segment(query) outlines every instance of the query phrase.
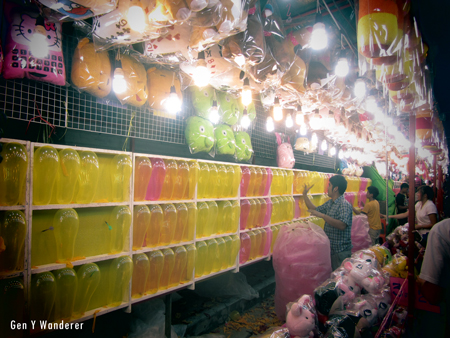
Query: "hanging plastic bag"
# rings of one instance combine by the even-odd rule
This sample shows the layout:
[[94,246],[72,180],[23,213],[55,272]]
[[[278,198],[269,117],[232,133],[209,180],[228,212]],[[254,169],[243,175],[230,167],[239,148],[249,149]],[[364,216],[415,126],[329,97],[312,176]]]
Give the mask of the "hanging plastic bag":
[[203,9],[199,11],[192,11],[191,15],[187,21],[188,24],[195,27],[213,27],[217,25],[220,21],[223,9],[222,3],[218,0],[208,0],[208,5]]
[[293,168],[295,164],[295,160],[293,151],[292,146],[290,142],[290,138],[288,136],[287,138],[287,142],[283,142],[279,133],[275,133],[275,134],[277,141],[278,146],[277,149],[277,163],[278,167],[289,169]]
[[352,253],[363,249],[367,249],[371,247],[372,241],[369,235],[369,226],[368,219],[366,215],[357,215],[353,217],[352,226],[351,231],[352,247]]
[[234,136],[233,130],[226,124],[222,124],[215,127],[214,131],[216,142],[216,154],[223,155],[234,155],[236,150],[236,142]]
[[248,133],[241,131],[237,131],[239,132],[235,132],[236,148],[236,160],[239,162],[250,162],[253,154],[253,148],[252,146],[250,137]]
[[191,153],[194,154],[200,152],[204,152],[209,153],[214,157],[214,153],[210,153],[213,148],[215,143],[214,134],[214,129],[212,123],[207,120],[196,116],[192,116],[188,118],[185,131],[185,137]]
[[285,318],[286,305],[293,299],[297,298],[304,294],[313,294],[314,289],[326,280],[329,276],[331,272],[331,265],[330,246],[328,237],[320,227],[310,222],[304,223],[295,223],[281,228],[274,246],[273,253],[273,263],[275,271],[276,284],[275,299],[275,310],[280,320]]
[[115,0],[98,0],[94,1],[86,0],[78,0],[74,2],[69,0],[38,0],[38,2],[47,7],[61,14],[60,20],[65,20],[69,19],[76,20],[84,20],[96,16],[102,15],[110,12],[116,9],[117,1]]
[[[197,86],[190,86],[189,90],[191,94],[191,99],[195,114],[205,119],[209,119],[211,111],[214,101],[214,95],[216,95],[215,90],[211,86],[207,86],[202,88],[198,88]],[[217,102],[217,97],[216,100]]]
[[[26,78],[62,86],[66,83],[64,60],[62,50],[62,46],[61,23],[49,21],[41,16],[31,8],[23,7],[10,3],[6,2],[4,14],[8,25],[8,32],[6,36],[3,71],[3,77],[6,79],[17,79]],[[37,26],[45,36],[45,41],[41,42],[37,41],[33,35]]]
[[173,71],[154,67],[150,67],[147,71],[148,105],[154,110],[159,110],[164,111],[170,114],[174,114],[181,110],[181,105],[183,101],[183,97],[181,89],[181,85],[176,73]]

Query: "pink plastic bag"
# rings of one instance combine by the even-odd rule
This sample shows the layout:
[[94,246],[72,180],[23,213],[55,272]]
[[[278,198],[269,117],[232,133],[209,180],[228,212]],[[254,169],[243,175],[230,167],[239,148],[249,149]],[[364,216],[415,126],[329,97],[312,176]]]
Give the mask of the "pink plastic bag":
[[350,192],[346,192],[344,195],[344,198],[353,206],[355,198],[355,193]]
[[359,191],[365,191],[368,184],[368,179],[366,178],[362,178],[361,176],[361,182]]
[[289,136],[287,142],[282,142],[281,137],[279,133],[275,133],[277,141],[278,146],[277,151],[277,161],[278,167],[290,169],[294,167],[295,163],[295,160],[292,145],[290,144],[290,140]]
[[270,227],[267,228],[262,230],[266,232],[267,236],[266,240],[263,254],[266,256],[267,255],[270,253],[271,244],[272,244],[273,235],[272,231]]
[[270,222],[272,213],[272,209],[273,205],[271,199],[269,198],[265,198],[265,200],[267,207],[265,216],[263,224],[263,226],[267,226]]
[[240,236],[240,245],[239,260],[239,264],[243,264],[247,262],[250,256],[251,246],[251,239],[248,233],[242,233]]
[[273,175],[272,170],[270,168],[266,168],[267,176],[267,182],[265,187],[264,196],[267,196],[269,192],[271,186]]
[[372,242],[370,237],[368,233],[369,231],[369,226],[368,219],[366,215],[358,215],[353,217],[351,232],[352,246],[353,244],[352,253],[361,250],[366,249],[372,246]]
[[250,181],[251,174],[249,169],[250,168],[242,166],[244,167],[241,167],[242,175],[242,177],[240,185],[240,196],[242,197],[246,197],[247,195],[248,186]]
[[243,199],[245,200],[241,200],[240,205],[241,210],[240,217],[240,230],[245,230],[247,226],[248,216],[249,216],[251,204],[250,204],[249,200]]
[[159,199],[161,194],[165,178],[166,171],[166,167],[163,159],[159,158],[152,158],[151,160],[153,169],[147,190],[146,200],[155,201]]
[[367,199],[367,196],[365,191],[360,191],[358,194],[358,206],[359,208],[363,208],[366,203]]
[[313,294],[314,289],[320,285],[330,276],[331,270],[330,243],[328,237],[320,227],[310,222],[304,223],[295,223],[291,225],[282,227],[278,235],[273,251],[273,264],[275,271],[276,282],[275,301],[275,310],[279,318],[284,320],[287,304],[305,294]]

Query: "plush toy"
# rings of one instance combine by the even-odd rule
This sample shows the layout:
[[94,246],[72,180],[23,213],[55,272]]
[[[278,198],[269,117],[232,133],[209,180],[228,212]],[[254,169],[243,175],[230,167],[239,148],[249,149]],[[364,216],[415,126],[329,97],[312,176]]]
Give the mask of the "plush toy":
[[243,24],[244,30],[247,25],[246,19],[244,23],[240,22],[243,11],[242,4],[241,0],[221,0],[222,8],[222,13],[221,18],[219,22],[216,26],[217,30],[222,34],[227,34],[231,33],[235,29],[239,29],[239,25]]
[[388,310],[391,303],[390,289],[391,288],[387,287],[382,290],[382,292],[378,294],[368,295],[366,296],[370,297],[376,302],[377,306],[378,314],[378,318],[379,322],[381,322],[385,316]]
[[143,65],[134,58],[130,56],[126,55],[122,55],[120,59],[126,83],[126,90],[122,93],[115,93],[115,95],[119,101],[123,104],[128,104],[133,106],[140,107],[144,105],[147,101],[148,96],[147,85],[147,74]]
[[371,251],[375,254],[377,259],[380,266],[383,267],[392,261],[392,256],[390,252],[386,247],[378,245],[375,245],[368,249]]
[[181,103],[183,99],[181,89],[180,82],[178,78],[174,72],[162,69],[159,69],[155,67],[152,67],[147,70],[147,74],[148,102],[151,108],[157,110],[165,110],[164,103],[170,94],[170,90],[172,83],[175,88],[176,93]]
[[188,19],[191,14],[191,12],[188,6],[184,0],[164,0],[163,2],[164,6],[167,10],[169,13],[172,20],[183,21],[187,19]]
[[317,316],[315,312],[313,301],[311,296],[307,295],[304,295],[295,302],[288,306],[288,310],[286,320],[286,325],[289,330],[290,337],[294,338],[297,337],[301,338],[306,337],[314,337],[314,331],[316,327],[316,320]]
[[145,43],[145,47],[144,54],[147,59],[165,63],[179,63],[189,58],[188,50],[187,47],[191,33],[192,27],[185,23],[182,24],[171,26],[167,28],[167,34],[147,41]]
[[344,261],[344,267],[347,271],[349,276],[350,276],[369,293],[375,293],[379,291],[383,286],[385,282],[381,274],[376,268],[377,261],[375,255],[372,253],[363,252],[359,258],[355,259],[348,259]]
[[207,0],[186,0],[186,3],[191,11],[194,12],[198,12],[204,9],[209,5],[209,1]]
[[189,41],[189,47],[195,50],[201,51],[205,49],[217,39],[221,35],[217,31],[215,27],[209,27],[193,26]]
[[210,86],[199,88],[196,86],[191,86],[190,89],[192,100],[192,102],[196,115],[204,118],[208,120],[209,110],[213,106],[214,95],[214,89]]
[[89,1],[78,0],[75,2],[68,0],[38,0],[38,2],[51,9],[58,12],[62,15],[61,19],[69,18],[76,20],[84,20],[94,16],[102,15],[112,11],[116,8],[117,2],[114,0],[101,0]]
[[297,56],[295,56],[294,61],[292,65],[288,71],[283,76],[281,81],[281,85],[287,88],[301,93],[305,92],[304,82],[305,82],[306,73],[307,69],[307,65],[305,64],[304,60]]
[[251,143],[250,136],[245,132],[241,131],[235,133],[236,145],[236,155],[237,161],[241,162],[242,161],[249,161],[251,158],[253,153],[253,149]]
[[368,321],[370,326],[374,326],[378,321],[378,307],[375,301],[371,298],[363,295],[356,298],[350,305],[347,309],[349,311],[353,311]]
[[238,120],[240,120],[241,119],[243,115],[244,109],[247,109],[247,114],[251,122],[252,121],[256,118],[256,109],[255,105],[253,101],[246,107],[243,104],[241,98],[237,98],[235,101],[237,106],[238,114],[239,112]]
[[188,118],[186,127],[185,132],[185,136],[189,147],[192,154],[200,152],[209,152],[213,147],[215,142],[214,137],[214,130],[213,125],[209,121],[196,116],[192,116]]
[[327,323],[328,329],[324,337],[331,338],[340,338],[344,337],[353,338],[365,338],[372,337],[372,333],[370,331],[370,324],[365,318],[361,316],[356,316],[349,313],[343,315],[337,315],[332,317]]
[[72,60],[72,67],[71,78],[72,82],[78,89],[83,90],[97,97],[102,98],[106,96],[110,93],[112,84],[111,73],[111,65],[108,53],[106,51],[95,53],[94,44],[87,38],[83,38],[78,44],[75,50]]
[[310,144],[310,143],[307,137],[298,137],[296,140],[295,147],[294,145],[295,150],[302,151],[307,153],[309,152]]
[[277,161],[278,167],[284,168],[291,169],[293,168],[295,164],[295,160],[293,152],[292,146],[290,143],[290,139],[288,136],[288,141],[283,143],[279,134],[280,133],[275,133],[278,146],[277,149]]
[[7,22],[9,25],[5,43],[5,50],[3,70],[3,77],[6,79],[30,78],[29,79],[51,83],[57,85],[66,85],[64,60],[62,50],[61,22],[51,22],[44,18],[44,27],[40,26],[45,34],[46,38],[44,44],[47,44],[48,50],[48,56],[38,58],[33,56],[29,46],[33,36],[39,14],[29,9],[23,8],[11,3],[5,2],[5,10],[4,14]]
[[216,142],[216,154],[223,154],[234,155],[236,148],[236,143],[232,129],[227,125],[223,124],[217,126],[214,131]]
[[395,254],[392,259],[392,262],[384,266],[382,270],[387,273],[392,277],[396,277],[407,278],[408,270],[407,262],[407,258],[404,256],[400,254]]
[[239,107],[236,99],[230,94],[222,91],[217,91],[217,97],[220,108],[221,119],[223,123],[225,123],[229,125],[233,125],[237,123],[239,119],[241,112],[239,111]]

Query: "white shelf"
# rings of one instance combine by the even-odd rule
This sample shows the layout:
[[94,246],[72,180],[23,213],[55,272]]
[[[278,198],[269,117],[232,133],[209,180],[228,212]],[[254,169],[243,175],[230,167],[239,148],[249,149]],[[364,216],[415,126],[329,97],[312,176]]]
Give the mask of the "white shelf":
[[0,280],[3,279],[8,279],[17,277],[22,276],[23,276],[23,271],[2,271],[4,272],[0,272]]
[[293,220],[282,221],[284,222],[273,223],[273,225],[271,222],[270,226],[279,225],[289,223],[295,220],[296,219],[291,219]]
[[232,197],[228,198],[209,198],[197,199],[197,202],[201,202],[216,201],[224,201],[239,200],[239,198],[237,197]]
[[146,294],[143,296],[136,298],[132,298],[131,300],[131,304],[133,304],[163,295],[169,293],[177,291],[188,287],[194,284],[192,283],[194,282],[188,282],[186,283],[177,285],[177,286],[163,290],[157,292],[153,294]]
[[132,254],[137,254],[149,252],[159,250],[164,250],[162,249],[177,247],[185,245],[193,244],[196,242],[194,241],[186,241],[188,242],[174,243],[168,245],[155,247],[145,247],[141,249],[137,250],[133,250]]
[[96,311],[99,311],[96,313],[96,317],[100,316],[119,309],[125,308],[129,306],[128,302],[121,302],[123,303],[115,307],[103,307],[87,311],[82,317],[71,320],[69,323],[75,323],[87,320],[93,318]]
[[132,156],[132,152],[119,151],[106,149],[92,148],[74,146],[64,145],[54,144],[40,143],[34,142],[33,145],[34,149],[39,148],[45,146],[50,146],[56,149],[73,149],[77,151],[77,152],[82,151],[90,151],[95,153],[108,154],[116,155],[117,154],[123,154]]
[[[202,281],[206,279],[210,278],[223,273],[234,270],[237,268],[233,266],[234,267],[227,268],[204,276],[198,277],[195,278],[195,282]],[[238,254],[239,256],[239,253]]]
[[[84,259],[72,261],[70,262],[73,266],[77,266],[89,263],[93,263],[113,259],[123,256],[129,256],[129,252],[123,252],[116,254],[106,254],[94,256],[89,257]],[[31,268],[31,273],[33,274],[60,269],[67,267],[68,263],[51,263],[53,264],[48,264],[35,267],[36,268]]]
[[196,201],[193,199],[191,200],[166,200],[148,201],[135,201],[134,200],[133,205],[147,205],[161,204],[165,204],[188,203],[192,203]]
[[198,238],[196,238],[196,241],[206,241],[206,240],[218,238],[228,236],[232,236],[238,234],[237,232],[233,232],[235,233],[218,234],[206,237]]
[[266,196],[241,196],[240,199],[262,199],[269,198],[272,196],[268,195]]
[[57,209],[74,208],[72,209],[81,208],[86,208],[105,207],[126,206],[127,206],[131,203],[128,202],[110,202],[106,203],[102,203],[80,204],[60,204],[38,205],[33,205],[31,206],[32,210],[48,210]]
[[247,232],[256,230],[261,229],[265,229],[270,228],[271,225],[269,224],[270,225],[260,227],[256,227],[248,229],[240,230],[240,233],[245,233]]
[[[308,196],[318,196],[326,194],[327,193],[320,193],[310,194],[310,193],[306,195]],[[292,196],[303,196],[303,194],[292,194]]]
[[271,255],[269,253],[269,255],[256,258],[257,259],[250,260],[245,263],[239,265],[240,267],[244,267],[248,265],[252,265],[251,264],[265,260],[270,260]]
[[19,210],[25,210],[26,208],[26,206],[24,205],[15,205],[13,206],[0,206],[0,211]]

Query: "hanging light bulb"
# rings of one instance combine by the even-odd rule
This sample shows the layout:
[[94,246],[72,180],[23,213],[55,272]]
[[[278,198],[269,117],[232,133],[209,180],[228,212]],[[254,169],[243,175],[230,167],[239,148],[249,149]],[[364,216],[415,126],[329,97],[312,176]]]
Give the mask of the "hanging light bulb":
[[251,121],[248,115],[247,110],[248,109],[244,108],[243,116],[240,123],[243,128],[246,129],[250,126],[251,122]]
[[113,84],[113,90],[116,94],[120,94],[124,93],[127,88],[127,84],[125,79],[124,78],[124,73],[122,68],[121,67],[117,67],[114,71],[114,76],[112,86]]
[[304,114],[303,114],[301,105],[298,105],[297,107],[296,120],[296,124],[300,126],[302,126],[304,123]]
[[304,124],[302,125],[301,125],[300,129],[300,133],[302,136],[306,136],[307,134],[307,128],[305,124]]
[[330,150],[330,154],[333,158],[336,154],[336,149],[334,145]]
[[366,94],[366,85],[364,80],[362,79],[358,79],[355,81],[354,88],[354,93],[357,98],[360,99],[364,98],[364,97]]
[[321,146],[322,151],[326,151],[328,147],[326,140],[323,140]]
[[138,32],[142,32],[145,30],[146,26],[146,15],[140,1],[133,1],[130,6],[127,13],[127,17],[128,25],[129,23],[131,29]]
[[29,44],[30,51],[33,56],[37,58],[43,58],[47,56],[49,52],[49,48],[47,40],[47,33],[45,27],[45,22],[43,16],[39,15],[36,22],[33,34],[30,39]]
[[294,123],[292,117],[293,116],[289,113],[286,118],[286,126],[287,128],[291,128],[292,127]]
[[315,50],[319,50],[323,49],[327,47],[328,41],[327,32],[326,34],[325,26],[321,20],[321,14],[317,13],[316,16],[316,22],[313,27],[313,30],[311,36],[310,41],[311,48]]
[[336,76],[341,77],[346,77],[349,72],[349,67],[348,60],[345,58],[339,58],[339,59],[336,66],[335,71]]
[[283,119],[283,112],[279,102],[279,98],[277,97],[275,97],[273,111],[273,117],[275,121],[279,121]]
[[344,157],[344,153],[342,149],[340,151],[339,149],[338,158],[342,160]]
[[164,103],[164,106],[166,110],[169,114],[175,114],[181,110],[181,105],[182,105],[181,101],[178,96],[174,85],[173,84],[170,88],[170,93]]
[[202,87],[207,86],[211,77],[211,74],[206,64],[204,51],[198,53],[198,59],[196,67],[194,71],[193,77],[195,85],[201,88]]
[[366,98],[365,105],[367,111],[371,113],[377,113],[379,110],[379,108],[377,104],[375,96],[370,96]]
[[252,94],[250,86],[249,78],[247,76],[244,80],[244,83],[242,93],[241,95],[242,103],[246,107],[250,105],[252,101]]
[[322,129],[325,127],[322,122],[322,118],[321,117],[318,109],[316,109],[314,115],[310,118],[309,122],[311,129],[316,130]]
[[148,20],[153,23],[156,22],[163,22],[167,20],[167,11],[164,7],[162,3],[158,4],[155,9],[151,11],[150,12],[148,15]]
[[240,67],[242,67],[245,63],[246,60],[244,55],[241,54],[241,55],[236,56],[234,59],[235,63]]
[[208,118],[213,124],[217,124],[218,123],[220,118],[218,105],[217,104],[216,93],[214,89],[213,103],[210,109],[209,110]]
[[266,122],[266,128],[268,132],[272,132],[274,129],[274,121],[272,117],[270,116],[268,116]]
[[315,145],[319,144],[318,143],[318,138],[316,133],[313,133],[311,139],[311,143]]

